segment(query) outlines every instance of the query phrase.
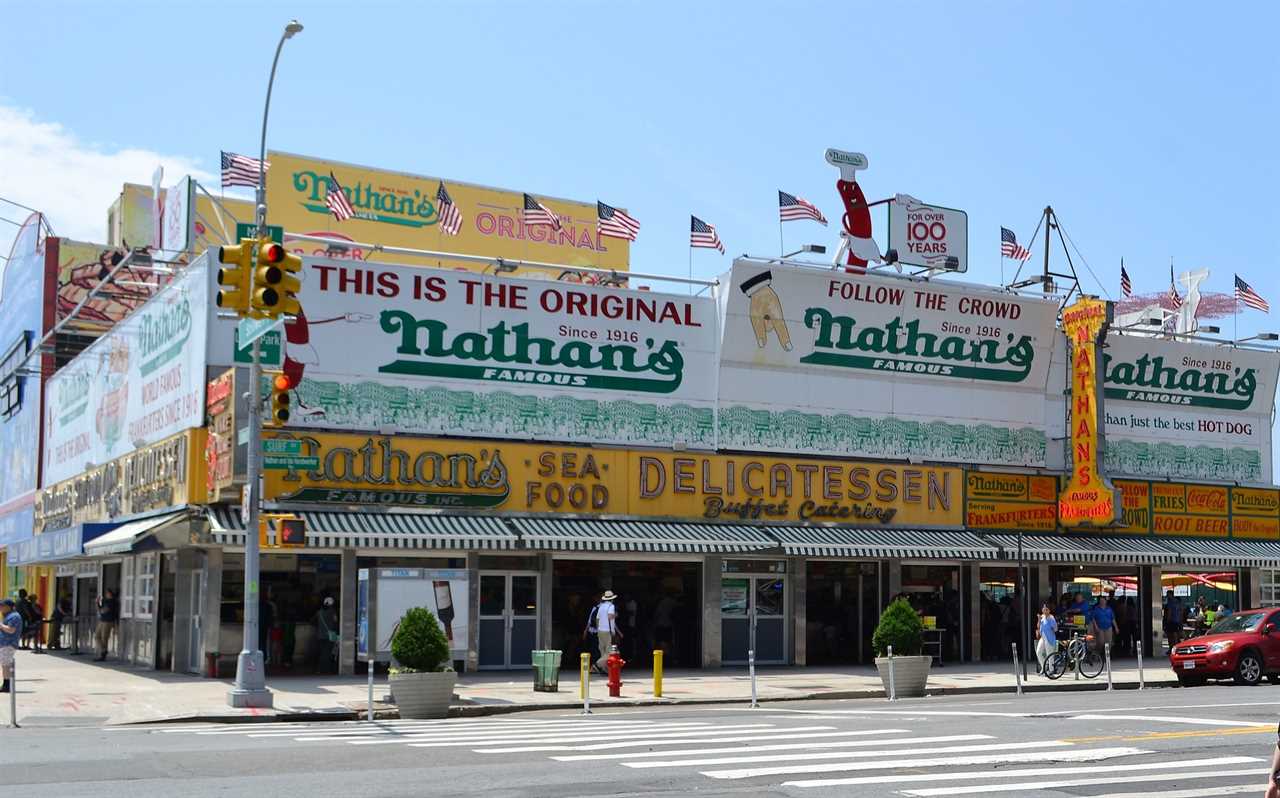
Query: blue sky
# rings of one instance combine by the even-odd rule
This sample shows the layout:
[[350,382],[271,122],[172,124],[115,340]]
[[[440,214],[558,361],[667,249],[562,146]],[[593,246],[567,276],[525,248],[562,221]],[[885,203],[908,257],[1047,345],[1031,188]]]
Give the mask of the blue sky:
[[[0,196],[48,209],[59,232],[102,229],[112,181],[148,182],[154,160],[213,173],[219,149],[254,152],[270,55],[282,24],[295,14],[307,29],[286,46],[274,98],[269,146],[282,150],[628,207],[645,225],[632,256],[636,271],[684,274],[690,212],[716,224],[730,253],[777,254],[776,190],[782,188],[816,202],[833,221],[831,229],[800,221],[787,225],[787,244],[833,243],[840,211],[825,146],[866,152],[872,165],[861,181],[872,199],[900,192],[969,211],[971,280],[999,280],[998,233],[1002,223],[1027,238],[1048,203],[1114,298],[1122,255],[1139,291],[1165,288],[1169,265],[1212,268],[1210,290],[1228,290],[1236,270],[1269,299],[1280,301],[1272,236],[1277,214],[1277,53],[1272,36],[1280,12],[1264,2],[1208,11],[1200,4],[1036,3],[667,3],[503,2],[361,3],[193,3],[5,3],[6,42],[0,74]],[[15,137],[54,135],[50,152],[83,151],[77,159],[16,157]],[[727,267],[731,258],[699,249],[693,270],[708,277]],[[1240,334],[1267,327],[1261,313],[1241,315]],[[0,249],[7,252],[8,227],[0,222]]]

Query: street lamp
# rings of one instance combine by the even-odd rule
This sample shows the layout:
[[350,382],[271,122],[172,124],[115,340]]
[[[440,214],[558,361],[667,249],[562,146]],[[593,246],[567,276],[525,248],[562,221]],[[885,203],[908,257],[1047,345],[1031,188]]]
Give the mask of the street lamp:
[[782,255],[782,259],[790,258],[796,255],[805,253],[822,254],[826,254],[826,249],[825,245],[815,244],[805,244],[799,250]]
[[1257,334],[1240,339],[1234,342],[1238,344],[1255,340],[1260,341],[1269,341],[1274,342],[1280,340],[1280,333],[1270,332],[1259,332]]
[[[260,402],[260,339],[255,339],[252,345],[252,361],[249,370],[248,424],[249,436],[246,460],[246,488],[244,499],[248,506],[245,535],[243,650],[238,655],[235,683],[228,693],[228,705],[239,708],[270,708],[273,704],[273,694],[266,687],[263,653],[258,647],[259,629],[259,590],[260,572],[259,549],[261,413]],[[291,20],[285,27],[275,50],[264,105],[261,135],[259,176],[256,203],[257,239],[266,238],[265,152],[267,124],[273,83],[283,43],[304,28],[297,20]]]

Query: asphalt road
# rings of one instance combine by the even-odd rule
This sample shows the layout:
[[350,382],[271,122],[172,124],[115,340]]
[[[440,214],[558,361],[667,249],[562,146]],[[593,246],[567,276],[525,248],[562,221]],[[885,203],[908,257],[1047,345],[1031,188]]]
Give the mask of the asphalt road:
[[220,796],[345,796],[471,796],[524,798],[586,796],[650,796],[693,793],[706,796],[952,796],[971,795],[1199,798],[1222,795],[1262,795],[1280,713],[1280,687],[1210,686],[1192,689],[919,699],[894,702],[871,700],[774,703],[755,709],[738,706],[617,709],[584,716],[558,711],[442,721],[101,728],[28,726],[0,731],[0,779],[12,793],[26,796],[158,798]]

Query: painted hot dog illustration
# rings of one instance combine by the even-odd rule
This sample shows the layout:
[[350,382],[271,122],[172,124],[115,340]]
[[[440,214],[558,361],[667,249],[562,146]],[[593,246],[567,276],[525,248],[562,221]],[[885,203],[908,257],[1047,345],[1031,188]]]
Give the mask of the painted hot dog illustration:
[[863,154],[827,149],[826,160],[840,169],[840,177],[835,184],[846,209],[842,217],[843,229],[840,244],[835,257],[837,266],[844,257],[847,271],[855,273],[864,273],[869,263],[883,263],[880,247],[874,240],[870,209],[864,194],[857,180],[857,171],[867,168],[867,159]]

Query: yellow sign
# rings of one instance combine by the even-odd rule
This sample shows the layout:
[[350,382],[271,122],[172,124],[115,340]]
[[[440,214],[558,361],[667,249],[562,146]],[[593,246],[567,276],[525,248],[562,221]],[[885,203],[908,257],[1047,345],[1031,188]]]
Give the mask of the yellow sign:
[[954,526],[961,524],[961,472],[959,468],[898,466],[844,461],[816,461],[738,456],[687,456],[680,454],[466,440],[329,434],[299,435],[288,433],[272,436],[301,440],[301,455],[319,458],[316,470],[271,470],[266,473],[265,497],[273,502],[384,506],[692,518],[731,521],[809,521],[869,525],[888,524]]
[[1233,487],[1231,493],[1232,537],[1276,540],[1280,538],[1280,491],[1272,489],[1262,489]]
[[1112,316],[1112,304],[1091,297],[1083,297],[1063,311],[1062,325],[1071,347],[1071,370],[1072,388],[1070,398],[1071,451],[1073,466],[1068,482],[1059,497],[1059,516],[1064,528],[1107,527],[1119,520],[1121,510],[1113,487],[1099,472],[1099,454],[1102,437],[1100,405],[1102,379],[1100,367],[1101,345]]
[[[456,236],[442,231],[437,193],[442,178],[381,170],[271,151],[268,156],[267,193],[271,224],[282,225],[287,233],[314,235],[335,239],[333,245],[294,240],[289,246],[298,253],[482,271],[486,264],[443,259],[429,261],[419,257],[367,251],[348,244],[358,243],[626,271],[629,261],[629,241],[597,234],[597,204],[554,199],[539,194],[534,198],[561,218],[560,230],[542,225],[527,227],[522,223],[523,193],[485,187],[443,179],[448,195],[463,217]],[[352,218],[339,222],[324,203],[333,175],[356,211]],[[599,282],[599,276],[576,271],[561,279],[561,270],[547,271],[521,267],[516,274],[580,282]]]
[[[220,197],[216,203],[202,192],[196,190],[194,234],[191,250],[196,256],[208,249],[235,242],[236,223],[253,223],[255,216],[252,202],[232,197]],[[119,198],[109,211],[109,236],[112,243],[120,247],[138,247],[150,244],[152,237],[153,215],[152,187],[125,183]],[[162,199],[167,196],[167,190],[162,189]]]
[[1057,526],[1057,479],[1051,476],[1008,474],[985,472],[968,472],[966,476],[967,499],[966,506],[966,527],[978,529],[1012,529],[1053,532]]
[[1228,488],[1223,486],[1208,486],[1153,482],[1151,486],[1152,526],[1154,532],[1159,535],[1210,537],[1227,537],[1230,531]]
[[1151,483],[1143,481],[1116,480],[1114,486],[1121,496],[1122,518],[1120,525],[1112,528],[1108,531],[1129,534],[1149,534],[1151,530]]

